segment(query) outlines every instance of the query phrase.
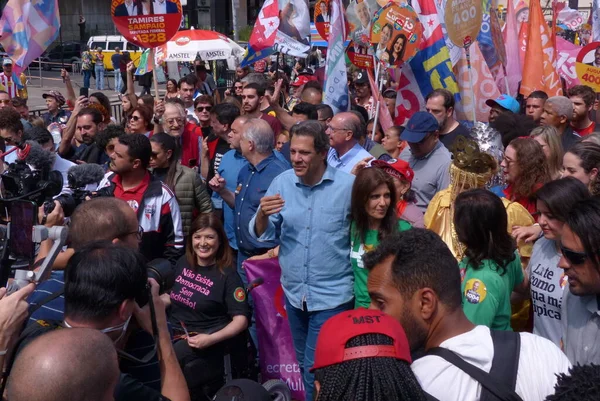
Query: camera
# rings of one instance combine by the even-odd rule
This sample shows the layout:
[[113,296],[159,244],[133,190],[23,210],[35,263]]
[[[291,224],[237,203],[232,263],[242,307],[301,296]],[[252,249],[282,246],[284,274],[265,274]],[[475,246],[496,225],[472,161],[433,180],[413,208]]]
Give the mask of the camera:
[[63,184],[63,179],[61,173],[57,171],[48,171],[47,169],[37,170],[33,170],[23,161],[18,161],[9,165],[8,169],[2,176],[3,185],[8,198],[16,198],[33,201],[39,206],[43,205],[46,202],[52,202],[52,198],[61,192]]
[[[161,258],[156,258],[146,264],[148,279],[153,278],[159,285],[159,294],[165,293],[171,290],[175,280],[175,271],[171,263],[167,259]],[[148,284],[147,291],[145,291],[136,298],[136,301],[140,307],[146,306],[150,299],[150,288]]]

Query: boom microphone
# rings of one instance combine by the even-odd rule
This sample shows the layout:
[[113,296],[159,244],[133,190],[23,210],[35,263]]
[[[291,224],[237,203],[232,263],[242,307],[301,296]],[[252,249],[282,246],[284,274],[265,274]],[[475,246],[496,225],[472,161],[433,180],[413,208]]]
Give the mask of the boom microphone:
[[22,161],[31,166],[36,170],[42,170],[51,171],[55,161],[56,155],[52,152],[45,150],[41,145],[34,141],[26,141],[23,150],[17,152],[18,160]]
[[104,170],[101,165],[95,164],[83,164],[74,166],[69,169],[67,174],[68,184],[71,189],[76,189],[85,187],[90,184],[98,184],[103,178],[105,174]]

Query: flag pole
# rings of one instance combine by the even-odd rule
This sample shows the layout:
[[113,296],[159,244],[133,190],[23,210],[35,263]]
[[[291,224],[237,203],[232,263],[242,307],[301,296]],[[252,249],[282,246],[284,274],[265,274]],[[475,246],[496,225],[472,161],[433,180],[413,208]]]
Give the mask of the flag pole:
[[470,59],[470,55],[469,46],[466,46],[465,49],[466,53],[466,57],[469,74],[470,85],[472,98],[473,100],[472,105],[473,103],[473,122],[476,123],[476,99],[474,90],[473,85],[473,75],[471,63]]
[[149,54],[150,59],[149,62],[150,67],[151,65],[153,77],[154,91],[155,101],[158,101],[159,99],[158,82],[156,69],[155,60],[155,48],[151,48]]
[[[377,124],[379,116],[380,100],[380,96],[377,96],[376,106],[375,109],[375,113],[373,117],[373,121],[374,120],[372,129],[371,138],[374,141]],[[376,77],[375,77],[378,90],[379,90],[380,93],[381,87],[381,82],[379,81],[381,77],[381,63],[378,62],[376,68]]]

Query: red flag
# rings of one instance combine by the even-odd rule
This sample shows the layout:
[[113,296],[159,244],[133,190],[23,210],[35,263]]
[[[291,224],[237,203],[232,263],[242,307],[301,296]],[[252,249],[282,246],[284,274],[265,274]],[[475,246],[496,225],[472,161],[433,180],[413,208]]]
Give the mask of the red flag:
[[528,41],[529,22],[522,22],[520,27],[518,36],[519,44],[519,53],[521,72],[523,69]]
[[273,46],[280,21],[279,18],[278,2],[275,0],[266,0],[263,5],[257,19],[249,40],[249,46],[251,47],[257,52]]
[[[530,14],[527,51],[526,52],[523,72],[523,76],[520,93],[527,97],[533,91],[538,90],[542,90],[547,93],[549,97],[562,95],[562,87],[560,78],[556,70],[556,53],[550,37],[550,30],[544,18],[540,2],[540,0],[530,0]],[[542,64],[540,69],[540,59]]]

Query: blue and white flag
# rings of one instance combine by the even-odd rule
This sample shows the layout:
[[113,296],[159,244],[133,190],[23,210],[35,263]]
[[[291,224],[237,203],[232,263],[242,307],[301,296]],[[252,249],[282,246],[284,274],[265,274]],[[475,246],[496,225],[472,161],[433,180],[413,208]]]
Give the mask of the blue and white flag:
[[346,27],[341,0],[333,0],[330,2],[331,8],[331,16],[329,32],[327,56],[325,71],[324,103],[329,105],[333,109],[334,113],[348,111],[350,103],[349,101],[348,84],[345,55],[345,40],[347,36]]

